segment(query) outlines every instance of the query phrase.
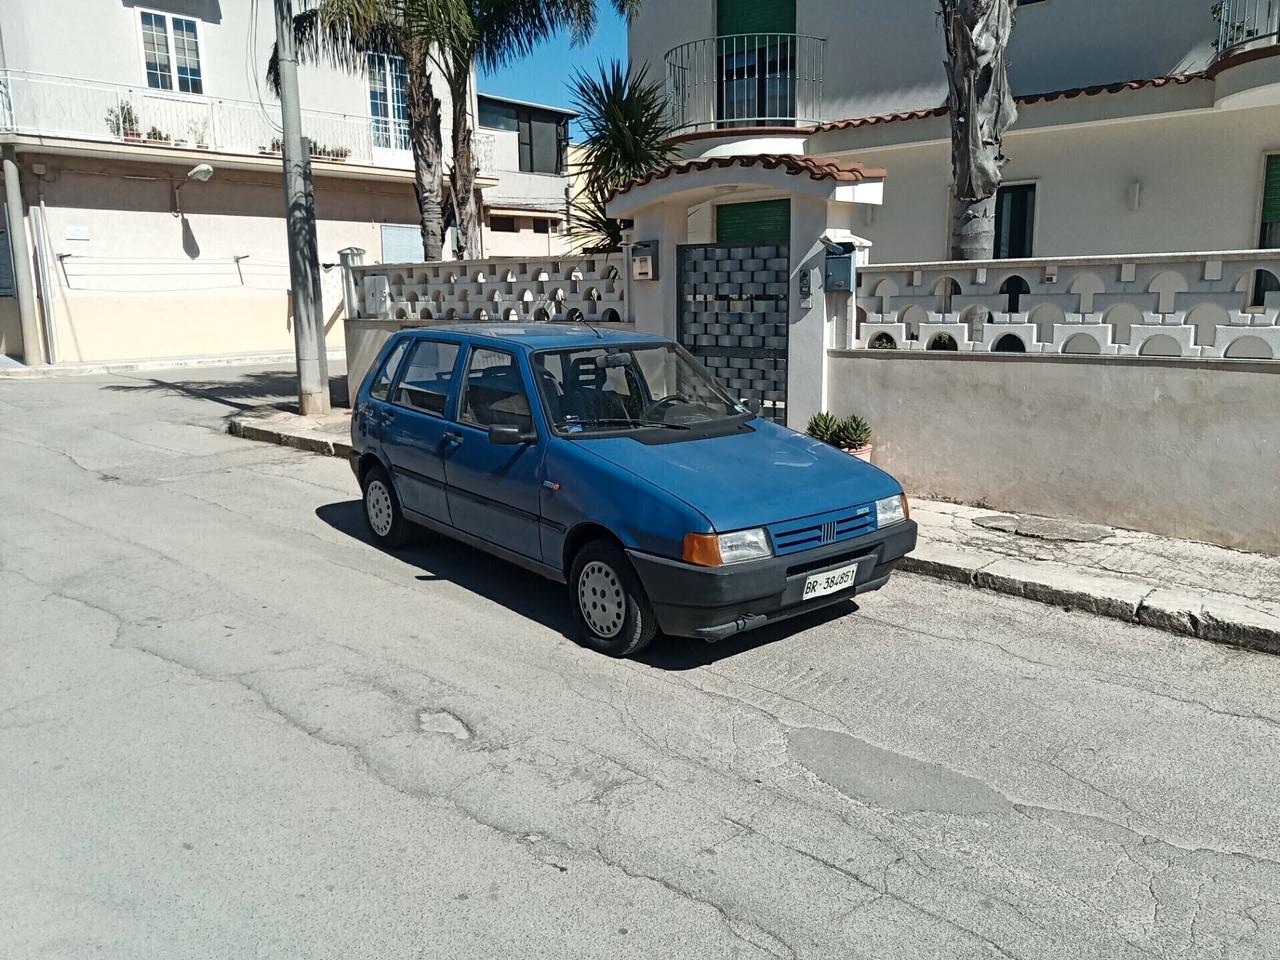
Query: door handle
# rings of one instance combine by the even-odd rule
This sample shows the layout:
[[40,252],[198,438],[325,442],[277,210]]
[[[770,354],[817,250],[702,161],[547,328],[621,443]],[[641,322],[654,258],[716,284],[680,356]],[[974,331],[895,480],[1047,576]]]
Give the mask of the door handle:
[[459,432],[448,430],[446,430],[443,435],[445,442],[457,446],[463,444],[463,435]]
[[379,423],[385,424],[388,423],[395,419],[395,412],[392,410],[385,410],[380,412],[375,416]]

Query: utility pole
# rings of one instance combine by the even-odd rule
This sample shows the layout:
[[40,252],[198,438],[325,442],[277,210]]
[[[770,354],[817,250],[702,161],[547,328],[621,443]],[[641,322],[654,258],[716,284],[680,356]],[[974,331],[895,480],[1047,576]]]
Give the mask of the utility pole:
[[279,89],[282,113],[284,185],[300,414],[313,417],[327,412],[330,408],[324,340],[324,321],[320,297],[320,276],[308,145],[302,135],[291,0],[274,0],[279,71]]

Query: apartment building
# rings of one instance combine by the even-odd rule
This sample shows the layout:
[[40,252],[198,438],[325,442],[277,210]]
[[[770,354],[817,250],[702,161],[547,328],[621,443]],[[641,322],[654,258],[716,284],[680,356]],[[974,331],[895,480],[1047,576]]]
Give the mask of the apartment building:
[[[1006,182],[999,199],[998,258],[1239,249],[1280,244],[1280,10],[1279,0],[1021,0],[1008,59],[1020,117],[1006,139]],[[855,161],[886,171],[883,207],[864,207],[851,227],[873,244],[869,257],[878,262],[946,260],[950,225],[950,160],[942,27],[936,3],[885,0],[647,0],[629,28],[629,58],[665,83],[684,152],[691,158],[738,155],[801,154]],[[786,200],[745,207],[736,195],[708,202],[690,213],[690,241],[783,235]]]
[[[30,276],[43,358],[57,362],[263,352],[292,349],[281,176],[279,108],[263,77],[275,34],[270,0],[109,0],[13,0],[0,5],[0,144],[6,152],[6,196],[20,198],[0,237],[0,354],[23,355],[15,267]],[[300,70],[304,134],[310,138],[329,345],[341,348],[339,249],[361,247],[368,261],[420,261],[422,252],[409,145],[404,65],[395,58],[369,56],[363,72],[348,72],[318,63]],[[531,217],[527,233],[502,230],[507,209],[526,217],[546,203],[546,235],[562,219],[563,175],[537,173],[541,193],[504,179],[524,177],[519,154],[503,167],[494,151],[505,137],[521,138],[516,132],[477,129],[475,143],[485,207],[496,207],[499,230],[487,223],[482,242],[513,254],[547,252],[547,238]],[[434,87],[449,115],[448,89],[438,77]],[[478,111],[473,85],[470,110]]]

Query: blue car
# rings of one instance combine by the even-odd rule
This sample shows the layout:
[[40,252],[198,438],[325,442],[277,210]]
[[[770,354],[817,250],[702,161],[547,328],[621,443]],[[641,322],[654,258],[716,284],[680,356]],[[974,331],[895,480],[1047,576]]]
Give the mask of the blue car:
[[752,407],[731,398],[690,354],[665,338],[575,326],[486,323],[400,331],[386,343],[354,397],[351,465],[360,483],[368,525],[375,542],[394,549],[418,526],[439,532],[567,585],[574,618],[583,643],[612,656],[634,655],[661,630],[669,635],[713,641],[877,589],[917,540],[902,488],[891,476],[840,451],[760,417]]

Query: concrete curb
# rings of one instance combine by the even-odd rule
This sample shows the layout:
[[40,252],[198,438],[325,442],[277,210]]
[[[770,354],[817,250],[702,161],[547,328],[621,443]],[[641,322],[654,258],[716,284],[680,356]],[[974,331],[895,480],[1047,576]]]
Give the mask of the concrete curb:
[[899,565],[902,570],[949,581],[1214,642],[1274,654],[1280,654],[1280,611],[1268,611],[1239,596],[1180,589],[1152,581],[1115,576],[1052,562],[1025,561],[979,550],[967,551],[947,545],[922,544]]
[[[196,357],[164,358],[48,365],[0,367],[0,379],[35,379],[140,372],[159,370],[211,367],[271,365],[281,363],[294,364],[295,355],[292,351],[282,352]],[[345,360],[345,351],[331,350],[326,352],[330,361]]]
[[[1210,641],[1280,655],[1280,610],[1269,611],[1241,596],[1181,589],[1145,579],[1117,576],[1094,570],[1046,561],[1028,561],[974,548],[962,548],[946,543],[921,542],[914,553],[901,561],[901,570],[921,575]],[[351,453],[351,444],[320,431],[300,427],[293,415],[274,414],[267,416],[241,415],[229,420],[228,432],[239,437],[282,445],[344,459]]]

